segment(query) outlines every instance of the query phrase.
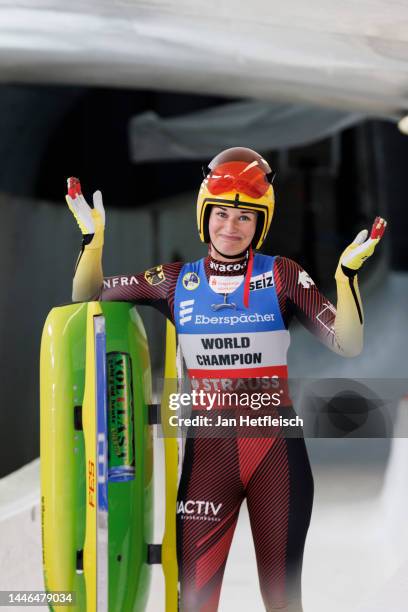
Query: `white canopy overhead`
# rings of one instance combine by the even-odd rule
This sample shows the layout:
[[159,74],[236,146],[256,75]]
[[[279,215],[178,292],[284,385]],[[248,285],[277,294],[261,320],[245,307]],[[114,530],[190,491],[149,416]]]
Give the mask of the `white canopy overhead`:
[[334,109],[296,104],[283,104],[259,101],[242,101],[223,105],[170,118],[163,118],[150,110],[135,116],[131,121],[129,127],[129,135],[131,159],[136,163],[149,161],[211,158],[222,149],[237,146],[246,146],[260,151],[279,150],[311,143],[332,135],[364,119],[364,115],[354,112],[347,112]]
[[408,110],[408,4],[402,0],[283,0],[255,0],[245,3],[228,0],[73,0],[66,2],[59,0],[0,0],[0,79],[4,81],[69,83],[95,85],[137,87],[252,98],[324,106],[381,116],[396,117]]

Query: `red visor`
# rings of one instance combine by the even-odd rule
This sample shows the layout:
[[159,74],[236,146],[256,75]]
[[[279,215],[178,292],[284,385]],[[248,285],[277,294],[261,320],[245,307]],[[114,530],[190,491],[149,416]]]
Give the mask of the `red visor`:
[[250,163],[243,161],[231,161],[219,165],[208,175],[207,184],[208,191],[213,195],[217,195],[234,190],[255,199],[263,196],[267,191],[270,185],[265,174],[256,161]]

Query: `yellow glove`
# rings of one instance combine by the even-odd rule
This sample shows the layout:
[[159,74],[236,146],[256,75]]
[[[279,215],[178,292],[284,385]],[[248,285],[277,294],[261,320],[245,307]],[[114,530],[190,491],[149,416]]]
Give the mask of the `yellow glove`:
[[350,245],[345,249],[340,258],[338,266],[335,275],[336,280],[342,280],[353,277],[363,264],[365,260],[373,254],[374,250],[384,233],[387,223],[382,217],[376,217],[372,227],[370,236],[367,240],[368,231],[366,229],[361,231]]
[[104,238],[105,216],[101,191],[96,191],[93,195],[93,209],[88,205],[82,194],[81,189],[80,181],[74,177],[70,177],[67,181],[68,187],[68,193],[66,196],[66,201],[78,224],[84,238],[84,245],[87,250],[100,248],[103,244]]

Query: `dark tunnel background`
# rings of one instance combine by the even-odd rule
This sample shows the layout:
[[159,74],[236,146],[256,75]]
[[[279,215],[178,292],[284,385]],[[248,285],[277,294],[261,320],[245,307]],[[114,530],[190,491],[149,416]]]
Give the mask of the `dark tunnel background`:
[[[99,188],[103,191],[105,206],[130,210],[145,208],[157,200],[197,190],[208,160],[135,164],[130,161],[128,129],[129,120],[140,112],[152,109],[161,116],[173,116],[226,103],[232,99],[148,91],[47,86],[21,86],[5,85],[0,87],[0,130],[1,138],[0,193],[4,202],[2,208],[1,234],[7,253],[16,250],[29,262],[38,261],[38,287],[42,283],[55,284],[56,303],[69,302],[72,268],[60,268],[58,278],[50,278],[56,272],[49,264],[57,238],[43,233],[40,252],[30,251],[28,236],[31,228],[38,224],[35,208],[45,201],[56,207],[63,207],[67,176],[79,176],[88,200],[93,190]],[[377,213],[389,220],[387,255],[391,269],[403,271],[408,270],[408,214],[405,199],[406,165],[408,141],[391,122],[368,120],[335,136],[309,146],[283,151],[274,150],[272,140],[270,150],[262,152],[276,172],[275,185],[277,205],[271,232],[264,249],[267,254],[281,254],[293,258],[306,268],[321,289],[330,295],[334,287],[332,279],[339,255],[359,230],[370,225]],[[13,270],[13,255],[1,262],[6,279],[11,275],[19,275],[21,288],[16,295],[9,293],[6,281],[2,283],[5,310],[1,317],[1,346],[0,367],[2,372],[1,449],[0,478],[39,455],[39,403],[38,396],[39,340],[46,315],[55,304],[42,297],[42,291],[30,294],[29,265]],[[30,214],[10,224],[8,207],[21,200],[30,204]],[[155,247],[151,245],[150,265],[161,263],[155,260]],[[368,273],[375,274],[376,261],[367,263]]]

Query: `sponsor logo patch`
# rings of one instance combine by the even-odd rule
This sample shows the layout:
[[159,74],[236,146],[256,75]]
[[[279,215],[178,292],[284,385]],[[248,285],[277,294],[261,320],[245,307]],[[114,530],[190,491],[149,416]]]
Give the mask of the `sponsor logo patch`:
[[272,270],[268,272],[264,273],[251,277],[250,284],[250,290],[253,291],[259,290],[275,286],[274,285],[273,275]]
[[195,299],[190,299],[192,300],[185,300],[180,302],[180,306],[179,317],[180,325],[184,325],[184,324],[192,319],[192,315],[194,303]]
[[195,319],[195,325],[228,325],[233,326],[245,323],[249,323],[254,324],[264,322],[275,322],[275,313],[269,313],[261,314],[259,313],[224,316],[215,316],[217,315],[208,316],[201,314],[196,314]]
[[210,259],[210,269],[223,273],[228,272],[241,272],[246,270],[247,264],[246,258],[243,262],[228,263],[218,262]]
[[139,283],[135,276],[120,276],[108,278],[103,280],[104,289],[108,289],[113,288],[119,285],[123,287],[124,286],[129,286],[138,285]]
[[304,287],[302,288],[308,289],[313,285],[315,284],[313,280],[311,278],[306,271],[302,270],[303,271],[299,271],[298,281],[298,285],[300,284]]
[[185,274],[184,275],[182,281],[183,287],[187,290],[193,290],[197,289],[200,283],[200,279],[198,275],[194,272],[189,272]]
[[159,265],[149,269],[144,273],[144,278],[150,285],[154,286],[159,284],[163,282],[166,278],[163,269],[163,265]]
[[239,287],[243,281],[244,277],[242,274],[238,276],[210,276],[209,283],[210,286],[215,292],[224,294],[227,293],[231,293]]
[[182,500],[177,502],[177,506],[176,513],[181,516],[182,519],[189,519],[213,521],[218,521],[221,519],[217,516],[222,508],[222,503],[217,504],[212,502],[201,500]]

